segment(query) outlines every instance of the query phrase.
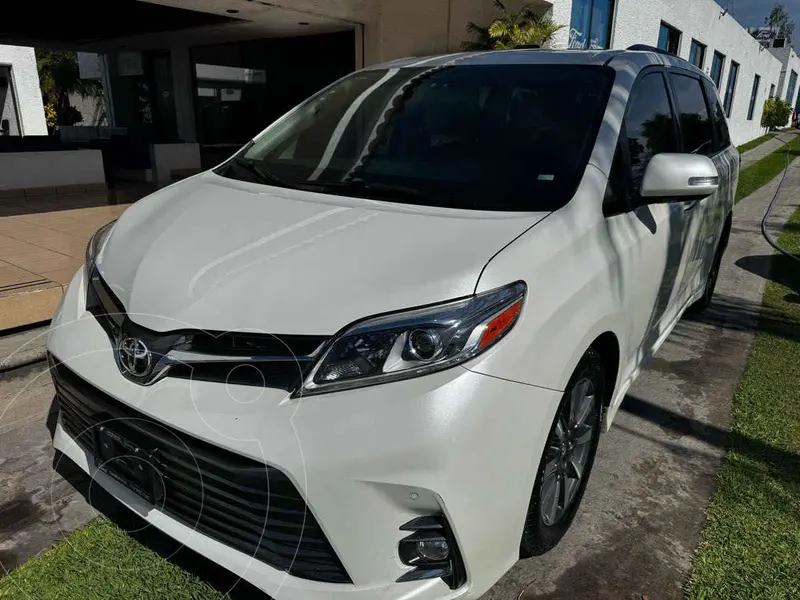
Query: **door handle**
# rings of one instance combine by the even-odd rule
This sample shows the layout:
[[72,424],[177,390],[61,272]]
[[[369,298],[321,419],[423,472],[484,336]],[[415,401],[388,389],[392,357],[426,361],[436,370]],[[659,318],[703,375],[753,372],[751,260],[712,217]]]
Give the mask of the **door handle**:
[[692,201],[684,204],[684,210],[687,211],[693,210],[697,205],[699,201]]

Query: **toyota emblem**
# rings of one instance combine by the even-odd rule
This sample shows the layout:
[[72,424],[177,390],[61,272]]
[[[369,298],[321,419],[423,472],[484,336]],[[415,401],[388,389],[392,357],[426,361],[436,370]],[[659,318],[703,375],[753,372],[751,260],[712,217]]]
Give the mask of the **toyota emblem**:
[[148,347],[141,339],[137,338],[128,337],[121,340],[118,350],[119,363],[122,369],[130,375],[139,378],[143,378],[148,376],[152,369],[152,355]]

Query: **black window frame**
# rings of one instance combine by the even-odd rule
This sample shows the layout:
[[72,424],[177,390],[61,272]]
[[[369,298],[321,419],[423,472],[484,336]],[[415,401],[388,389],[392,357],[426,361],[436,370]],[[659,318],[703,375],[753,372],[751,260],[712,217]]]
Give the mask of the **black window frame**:
[[[660,23],[659,32],[659,42],[660,41],[662,29],[667,31],[667,48],[662,48],[659,44],[659,48],[675,56],[679,56],[683,33],[682,31],[662,20]],[[674,52],[670,50],[670,44],[673,40],[670,34],[677,34],[677,39],[675,40],[675,50]]]
[[[690,44],[689,62],[698,68],[698,69],[703,70],[705,63],[705,59],[707,54],[708,46],[702,43],[696,39],[692,37]],[[691,61],[692,51],[696,46],[701,52],[701,57],[700,64]]]
[[[625,112],[621,121],[619,135],[614,157],[609,175],[603,207],[604,216],[608,217],[631,211],[640,204],[641,198],[640,189],[637,194],[633,188],[631,160],[627,130],[627,121],[631,105],[629,101],[625,108]],[[682,136],[679,119],[676,112],[676,106],[666,69],[660,66],[652,66],[641,70],[631,87],[632,92],[643,79],[652,74],[659,74],[662,80],[673,119],[675,138],[680,149],[682,142]],[[617,182],[613,176],[615,165],[623,171],[619,176],[623,179]],[[612,189],[621,186],[621,190]],[[619,197],[621,191],[623,198]]]
[[[712,61],[710,69],[710,77],[715,86],[719,89],[723,80],[725,71],[725,63],[727,59],[727,56],[718,51],[715,50],[712,55]],[[715,79],[713,74],[714,62],[714,57],[720,57],[720,61],[719,80]]]
[[776,84],[771,84],[770,87],[769,98],[775,98],[776,88]]
[[731,118],[732,110],[736,92],[736,88],[738,84],[738,77],[741,65],[735,61],[732,61],[728,71],[728,76],[723,103],[723,109],[727,118]]
[[753,119],[759,90],[761,82],[761,76],[755,73],[754,78],[753,86],[751,92],[751,96],[750,103],[748,109],[747,120],[752,121]]

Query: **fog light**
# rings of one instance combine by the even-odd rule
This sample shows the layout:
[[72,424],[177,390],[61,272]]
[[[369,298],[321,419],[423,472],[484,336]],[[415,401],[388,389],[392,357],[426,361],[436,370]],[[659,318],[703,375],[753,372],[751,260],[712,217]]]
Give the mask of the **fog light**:
[[401,526],[400,530],[413,532],[398,543],[398,557],[402,563],[415,569],[406,572],[397,579],[397,583],[440,578],[453,590],[461,586],[466,582],[466,573],[454,535],[443,515],[419,516]]
[[416,549],[419,556],[426,561],[435,562],[440,562],[447,559],[449,555],[449,546],[447,542],[443,537],[438,539],[424,540],[418,540]]

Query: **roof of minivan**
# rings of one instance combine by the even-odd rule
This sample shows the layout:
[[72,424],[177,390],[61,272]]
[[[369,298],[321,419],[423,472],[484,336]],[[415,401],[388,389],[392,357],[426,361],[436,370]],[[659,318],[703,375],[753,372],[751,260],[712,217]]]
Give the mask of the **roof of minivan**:
[[448,65],[498,65],[521,64],[605,65],[614,59],[622,59],[641,68],[651,65],[673,66],[691,70],[708,79],[705,73],[684,59],[663,53],[644,50],[556,50],[534,49],[515,49],[510,50],[467,52],[412,58],[403,58],[370,66],[368,69],[379,69],[417,67],[434,67]]

